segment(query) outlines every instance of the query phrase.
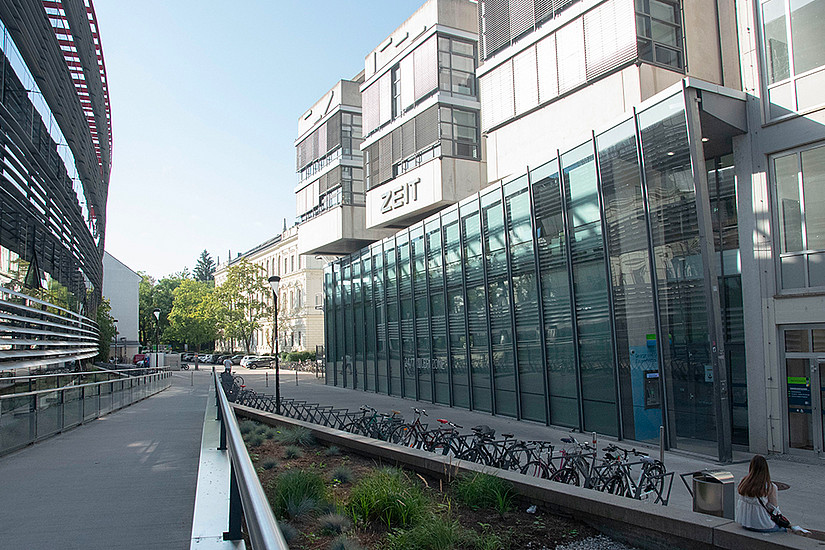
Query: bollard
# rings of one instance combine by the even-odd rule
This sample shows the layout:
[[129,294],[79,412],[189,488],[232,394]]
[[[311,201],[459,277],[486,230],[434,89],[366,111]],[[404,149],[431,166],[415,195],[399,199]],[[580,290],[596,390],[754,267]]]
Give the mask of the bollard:
[[659,437],[659,449],[660,461],[663,465],[664,463],[664,426],[660,424]]
[[190,385],[193,386],[194,386],[194,372],[191,372],[191,380]]
[[296,386],[298,386],[298,372],[297,367],[295,371],[295,376]]
[[266,387],[269,387],[268,378],[268,372],[265,373]]

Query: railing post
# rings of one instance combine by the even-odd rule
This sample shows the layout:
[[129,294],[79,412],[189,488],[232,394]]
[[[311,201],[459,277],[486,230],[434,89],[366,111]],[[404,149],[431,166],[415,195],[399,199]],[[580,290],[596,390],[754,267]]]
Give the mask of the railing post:
[[234,464],[232,464],[230,470],[229,530],[223,533],[223,540],[239,540],[242,538],[241,529],[243,514],[242,504]]

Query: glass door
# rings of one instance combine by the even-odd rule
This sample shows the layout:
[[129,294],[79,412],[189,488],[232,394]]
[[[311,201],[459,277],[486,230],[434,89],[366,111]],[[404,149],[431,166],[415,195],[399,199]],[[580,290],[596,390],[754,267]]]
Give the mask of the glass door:
[[823,402],[825,402],[825,378],[821,375],[825,367],[825,349],[821,349],[825,343],[822,338],[825,334],[822,329],[786,329],[784,333],[785,355],[787,419],[787,445],[790,450],[812,451],[817,454],[823,452]]

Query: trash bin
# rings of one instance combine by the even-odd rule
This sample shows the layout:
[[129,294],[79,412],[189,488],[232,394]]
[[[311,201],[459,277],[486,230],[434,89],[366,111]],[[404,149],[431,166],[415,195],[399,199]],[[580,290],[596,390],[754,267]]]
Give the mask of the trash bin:
[[718,471],[704,470],[692,473],[692,481],[693,511],[734,520],[735,494],[734,476],[729,471]]

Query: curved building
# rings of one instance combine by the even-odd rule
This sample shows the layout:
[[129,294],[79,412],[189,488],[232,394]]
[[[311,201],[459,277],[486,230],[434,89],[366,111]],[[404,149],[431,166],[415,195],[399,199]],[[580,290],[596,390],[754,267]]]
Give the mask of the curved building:
[[2,49],[0,77],[0,340],[0,370],[56,366],[72,361],[88,359],[97,355],[98,329],[93,319],[101,298],[105,219],[112,147],[110,107],[104,60],[95,12],[91,0],[13,0],[0,3],[0,45]]

